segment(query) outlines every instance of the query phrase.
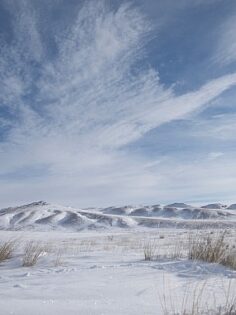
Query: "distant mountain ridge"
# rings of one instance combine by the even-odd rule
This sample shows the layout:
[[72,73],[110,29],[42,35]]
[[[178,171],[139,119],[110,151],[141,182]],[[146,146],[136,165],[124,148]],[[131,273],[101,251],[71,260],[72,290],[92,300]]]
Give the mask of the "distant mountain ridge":
[[218,227],[236,224],[236,204],[228,206],[217,203],[207,205],[200,207],[191,206],[184,203],[173,203],[165,206],[159,204],[148,206],[131,206],[100,208],[95,208],[79,209],[51,204],[44,201],[39,201],[16,207],[10,207],[0,210],[0,229],[7,230],[64,230],[79,231],[89,229],[102,229],[114,227],[122,228],[143,227],[157,227],[161,226],[166,227],[184,227],[193,225],[196,227],[203,223],[207,226],[217,225]]

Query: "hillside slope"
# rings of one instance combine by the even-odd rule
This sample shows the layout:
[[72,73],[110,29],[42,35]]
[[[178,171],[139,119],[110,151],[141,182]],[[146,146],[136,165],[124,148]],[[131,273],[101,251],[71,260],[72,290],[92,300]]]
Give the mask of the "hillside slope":
[[205,207],[196,207],[190,206],[186,207],[162,206],[158,205],[148,206],[132,206],[86,209],[86,210],[50,204],[44,201],[41,201],[17,207],[11,207],[0,210],[0,229],[5,230],[39,230],[46,231],[53,230],[76,231],[91,229],[120,228],[147,227],[169,227],[192,228],[198,228],[203,226],[208,227],[227,227],[236,226],[236,214],[234,210],[220,209],[209,209]]

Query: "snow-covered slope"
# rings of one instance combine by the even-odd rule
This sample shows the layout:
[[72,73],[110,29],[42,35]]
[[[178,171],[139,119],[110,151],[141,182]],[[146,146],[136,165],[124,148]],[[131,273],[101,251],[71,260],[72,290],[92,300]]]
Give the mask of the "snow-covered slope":
[[95,214],[89,215],[89,213],[69,207],[65,207],[57,205],[49,204],[43,201],[39,201],[30,204],[17,207],[6,208],[0,211],[0,229],[21,230],[21,229],[52,230],[56,229],[57,230],[70,230],[97,229],[109,226],[129,226],[129,218],[121,218],[105,217],[101,214],[100,216]]
[[186,206],[184,204],[180,204],[184,206],[180,207],[178,203],[176,208],[172,205],[164,206],[157,205],[151,206],[134,206],[116,207],[112,207],[100,210],[102,213],[116,215],[136,216],[149,217],[174,218],[179,219],[193,220],[198,219],[224,219],[236,217],[231,211],[220,209],[213,209],[204,207],[200,207]]
[[78,231],[86,229],[101,229],[114,227],[123,228],[130,228],[135,226],[150,227],[192,227],[196,228],[204,226],[207,227],[224,227],[236,225],[236,213],[232,210],[201,207],[195,207],[177,203],[166,206],[157,205],[147,206],[131,206],[102,208],[81,209],[77,209],[55,205],[41,201],[17,207],[7,208],[0,210],[0,229],[9,230],[41,230],[45,231],[52,230],[59,230]]
[[227,209],[232,210],[236,210],[236,204],[231,204],[230,207],[229,205]]
[[227,205],[226,205],[219,203],[212,203],[214,204],[209,204],[202,206],[202,208],[211,209],[223,209],[227,208]]

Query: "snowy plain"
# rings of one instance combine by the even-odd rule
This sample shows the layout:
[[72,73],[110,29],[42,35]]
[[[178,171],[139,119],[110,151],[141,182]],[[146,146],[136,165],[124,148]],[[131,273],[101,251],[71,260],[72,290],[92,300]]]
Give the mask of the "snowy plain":
[[[183,208],[167,207],[167,215],[163,206],[157,211],[157,206],[142,208],[141,216],[129,215],[141,207],[125,207],[118,212],[117,208],[79,210],[47,204],[42,202],[20,207],[0,210],[0,238],[2,242],[15,239],[17,244],[13,257],[0,264],[0,314],[37,314],[80,314],[88,315],[155,314],[176,313],[186,306],[191,307],[195,295],[199,296],[200,304],[210,309],[225,304],[226,300],[236,298],[236,271],[219,265],[187,260],[186,251],[189,238],[209,233],[216,235],[221,231],[227,229],[227,239],[233,244],[236,239],[236,221],[233,209],[203,209],[198,219],[190,217],[188,210],[188,218],[183,219]],[[40,242],[46,247],[35,266],[29,267],[22,267],[22,258],[24,247],[28,241]],[[155,260],[144,261],[144,247],[148,244],[155,244]],[[155,207],[156,214],[151,213]],[[230,287],[230,297],[227,295]]]

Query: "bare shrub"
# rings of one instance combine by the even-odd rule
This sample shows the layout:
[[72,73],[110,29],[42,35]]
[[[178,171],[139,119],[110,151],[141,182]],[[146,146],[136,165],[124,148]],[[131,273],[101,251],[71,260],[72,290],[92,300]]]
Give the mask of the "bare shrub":
[[14,250],[15,249],[16,241],[7,241],[0,244],[0,262],[2,262],[6,260],[11,258]]
[[26,267],[30,267],[35,265],[40,257],[45,251],[45,246],[43,246],[40,242],[30,241],[25,245],[24,252],[22,266]]
[[192,260],[199,260],[211,263],[218,263],[236,270],[236,252],[235,248],[226,242],[225,238],[226,232],[224,232],[219,234],[219,235],[215,237],[210,234],[204,237],[200,236],[197,238],[190,239],[189,246],[188,258]]

